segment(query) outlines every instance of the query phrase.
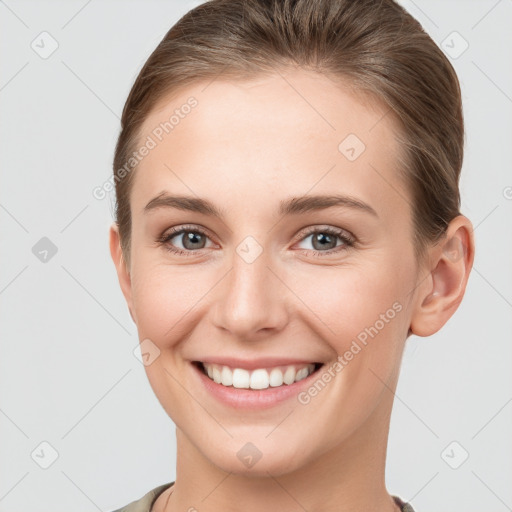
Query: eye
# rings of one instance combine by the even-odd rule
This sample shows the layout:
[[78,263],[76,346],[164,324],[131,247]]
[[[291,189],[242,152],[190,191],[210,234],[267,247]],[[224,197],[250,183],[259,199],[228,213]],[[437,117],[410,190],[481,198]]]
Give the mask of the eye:
[[[347,232],[337,228],[320,226],[301,234],[300,243],[304,243],[310,237],[313,246],[313,250],[302,247],[300,249],[312,252],[314,256],[322,256],[340,252],[354,246],[357,240]],[[210,239],[204,230],[195,226],[179,226],[166,231],[157,241],[158,244],[165,247],[166,250],[173,253],[186,256],[193,256],[195,252],[199,251],[206,248],[206,243]]]
[[[355,245],[355,239],[345,231],[340,229],[329,227],[317,227],[306,232],[306,237],[302,233],[301,243],[302,243],[309,239],[313,246],[313,254],[319,256],[327,255],[340,252]],[[341,240],[342,244],[338,244],[339,240]],[[303,248],[300,249],[309,250],[308,248]]]
[[195,226],[180,226],[164,233],[157,241],[161,245],[165,247],[170,252],[186,256],[193,255],[192,253],[205,248],[206,241],[210,239],[209,238],[204,230],[200,229]]

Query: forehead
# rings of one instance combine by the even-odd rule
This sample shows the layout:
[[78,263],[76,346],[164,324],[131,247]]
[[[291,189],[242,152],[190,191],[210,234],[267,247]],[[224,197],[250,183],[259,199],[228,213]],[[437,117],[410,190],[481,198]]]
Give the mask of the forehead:
[[140,132],[139,145],[151,139],[155,146],[137,167],[132,194],[133,205],[140,211],[150,199],[164,190],[205,197],[214,201],[229,192],[231,202],[249,200],[253,195],[261,208],[275,196],[285,197],[310,193],[343,193],[358,196],[382,212],[392,207],[397,215],[409,214],[408,194],[398,175],[398,159],[401,149],[395,138],[397,127],[388,107],[361,94],[356,94],[342,82],[316,73],[296,70],[244,81],[217,79],[191,85],[162,100],[146,119]]

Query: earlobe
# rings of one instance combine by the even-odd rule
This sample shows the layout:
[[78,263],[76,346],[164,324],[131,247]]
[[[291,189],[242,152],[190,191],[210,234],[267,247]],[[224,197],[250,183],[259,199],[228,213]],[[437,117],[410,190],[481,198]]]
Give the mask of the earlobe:
[[133,311],[132,294],[131,277],[127,262],[126,262],[121,248],[119,232],[117,224],[115,222],[110,226],[109,237],[109,243],[111,256],[116,269],[119,283],[127,304],[131,316],[134,322],[137,323]]
[[422,277],[423,281],[422,285],[418,287],[416,305],[412,316],[410,329],[413,334],[420,336],[430,336],[439,330],[449,319],[457,309],[463,298],[474,258],[474,247],[473,228],[471,222],[464,216],[460,215],[451,221],[446,231],[446,236],[430,250],[431,268],[427,277]]

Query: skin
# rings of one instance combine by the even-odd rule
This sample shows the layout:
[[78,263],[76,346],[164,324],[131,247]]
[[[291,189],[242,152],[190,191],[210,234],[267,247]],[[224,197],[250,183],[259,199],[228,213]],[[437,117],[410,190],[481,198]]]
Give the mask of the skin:
[[[439,330],[455,312],[464,294],[475,253],[471,222],[461,214],[450,223],[444,240],[429,248],[427,259],[421,265],[414,259],[410,197],[395,168],[399,152],[394,121],[383,106],[363,98],[325,76],[295,68],[246,81],[222,80],[195,84],[161,102],[145,121],[141,141],[193,95],[199,103],[138,165],[130,198],[133,223],[129,265],[123,256],[115,223],[110,229],[110,246],[120,285],[141,340],[149,338],[161,353],[146,369],[149,381],[163,408],[176,424],[177,450],[176,484],[159,497],[152,510],[251,511],[397,511],[383,481],[390,415],[403,351],[409,328],[416,336],[430,336]],[[253,358],[265,356],[294,356],[331,365],[349,349],[353,340],[397,302],[403,307],[306,406],[293,399],[267,410],[243,411],[221,404],[200,386],[189,362],[213,355]],[[351,208],[338,207],[279,217],[279,202],[292,196],[335,193],[353,196],[373,207],[379,217]],[[201,213],[161,207],[144,214],[145,204],[162,192],[205,198],[224,210],[223,221]],[[187,224],[205,228],[209,236],[186,256],[173,254],[155,241],[171,227]],[[352,249],[335,237],[338,252],[318,257],[312,253],[333,249],[315,245],[307,227],[336,227],[353,235],[358,242]],[[349,161],[337,147],[350,132],[357,135],[367,147],[355,161]],[[235,252],[238,245],[250,234],[264,251],[250,264]],[[249,441],[263,454],[251,469],[242,464],[236,453]],[[182,234],[171,243],[185,251]]]

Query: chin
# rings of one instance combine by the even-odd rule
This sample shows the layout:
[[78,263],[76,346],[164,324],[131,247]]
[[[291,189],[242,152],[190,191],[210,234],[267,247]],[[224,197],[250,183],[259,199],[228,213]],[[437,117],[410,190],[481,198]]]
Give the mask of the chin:
[[209,449],[201,450],[211,463],[228,473],[249,477],[261,477],[268,478],[269,474],[277,477],[294,471],[307,464],[307,453],[303,448],[305,440],[293,445],[290,438],[290,444],[284,447],[282,443],[278,446],[263,435],[260,442],[254,434],[251,441],[240,442],[239,440],[234,439],[227,443],[215,446],[213,450]]

